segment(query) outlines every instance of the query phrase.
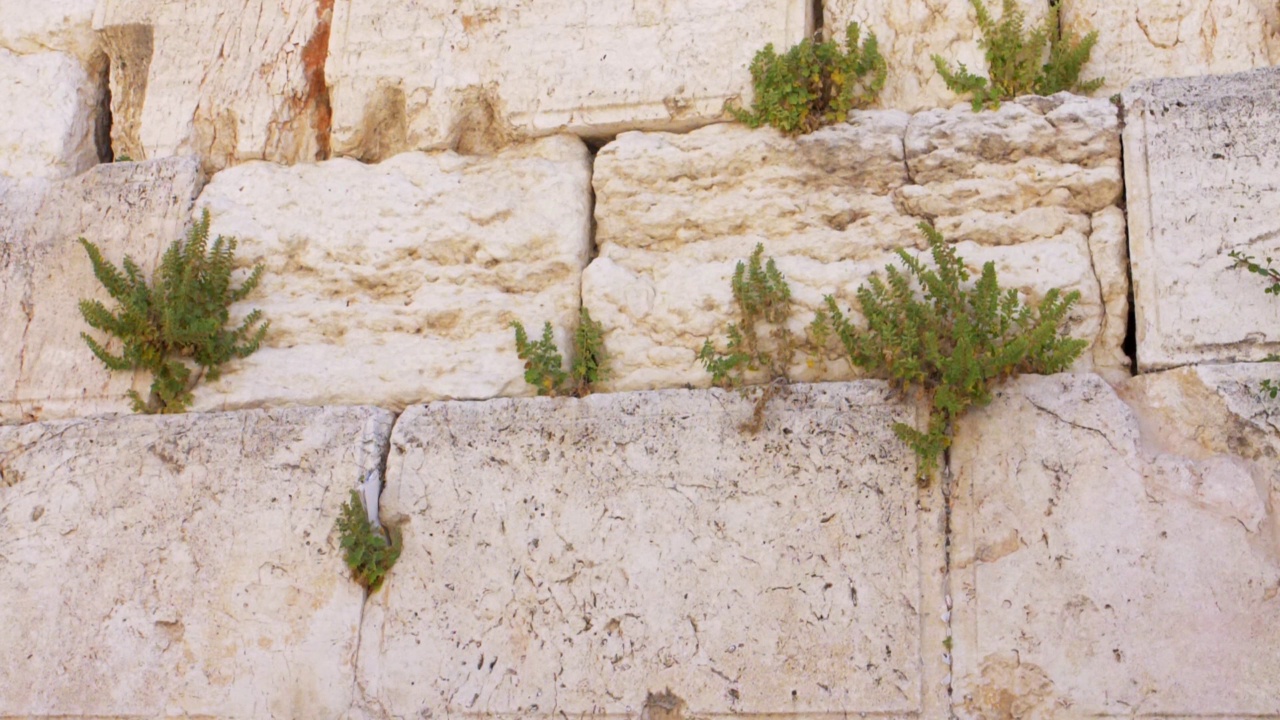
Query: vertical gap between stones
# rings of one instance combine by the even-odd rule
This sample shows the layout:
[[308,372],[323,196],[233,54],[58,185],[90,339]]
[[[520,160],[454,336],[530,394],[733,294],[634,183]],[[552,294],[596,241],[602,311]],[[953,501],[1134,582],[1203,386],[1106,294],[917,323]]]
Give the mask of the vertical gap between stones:
[[[1136,340],[1136,302],[1132,268],[1131,247],[1129,236],[1127,201],[1127,188],[1122,181],[1119,205],[1125,217],[1125,221],[1124,263],[1127,286],[1128,309],[1126,323],[1126,330],[1121,349],[1130,359],[1130,374],[1134,376],[1139,374],[1137,345]],[[1126,109],[1123,102],[1123,95],[1117,93],[1115,100],[1118,110],[1118,125],[1117,132],[1120,138],[1119,150],[1122,179],[1125,165],[1123,134],[1126,122]]]
[[952,631],[952,607],[948,600],[951,596],[952,534],[953,476],[951,461],[951,449],[946,447],[943,451],[942,469],[940,481],[943,504],[944,522],[944,542],[943,546],[944,566],[943,586],[944,590],[943,605],[945,615],[946,637],[951,640],[951,646],[946,650],[950,658],[947,671],[946,696],[948,718],[955,718],[953,693],[955,661],[954,651],[955,643]]
[[302,53],[303,70],[306,81],[306,93],[302,101],[303,112],[312,114],[316,148],[315,161],[327,160],[331,154],[331,137],[332,111],[325,73],[325,68],[328,56],[334,5],[335,0],[318,0],[316,8],[317,24]]
[[115,156],[111,140],[111,133],[113,121],[111,106],[112,95],[110,88],[111,64],[109,57],[104,53],[100,57],[95,59],[94,64],[101,64],[102,70],[98,76],[99,88],[98,103],[95,115],[94,140],[98,159],[100,163],[109,163],[114,162]]
[[821,39],[821,36],[825,35],[824,20],[824,11],[823,4],[824,0],[812,0],[811,13],[810,34],[815,37]]

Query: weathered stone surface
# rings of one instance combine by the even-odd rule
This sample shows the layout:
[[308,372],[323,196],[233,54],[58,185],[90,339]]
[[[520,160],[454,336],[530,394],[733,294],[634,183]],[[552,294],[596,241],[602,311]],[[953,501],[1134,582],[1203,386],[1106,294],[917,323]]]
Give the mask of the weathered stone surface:
[[0,174],[18,177],[63,177],[79,173],[98,162],[94,136],[95,112],[99,91],[76,58],[60,52],[47,52],[19,56],[0,47]]
[[338,510],[367,461],[385,444],[392,415],[373,408],[292,409],[238,413],[81,420],[0,429],[0,581],[6,589],[0,620],[0,717],[53,717],[337,718],[350,706],[363,589],[349,579],[332,527]]
[[212,210],[211,233],[238,237],[237,260],[246,267],[261,262],[267,270],[261,287],[239,307],[262,309],[271,323],[263,348],[230,366],[219,381],[197,392],[196,407],[207,409],[281,404],[374,404],[398,408],[424,400],[529,394],[509,323],[518,319],[536,336],[545,320],[552,322],[562,343],[578,320],[580,274],[590,248],[590,159],[586,146],[576,138],[559,136],[516,147],[493,158],[462,157],[453,153],[406,153],[371,167],[349,159],[292,167],[252,162],[218,173],[200,196],[198,206]]
[[41,0],[37,2],[19,2],[15,0],[0,3],[0,47],[21,54],[56,51],[69,53],[87,63],[101,50],[92,29],[95,0]]
[[1275,717],[1280,711],[1275,682],[1280,673],[1280,529],[1274,512],[1280,498],[1276,406],[1257,400],[1257,381],[1275,371],[1265,366],[1181,370],[1130,379],[1122,392],[1134,402],[1132,409],[1098,376],[1025,377],[1001,390],[992,406],[972,413],[961,422],[949,459],[954,474],[951,565],[955,711],[960,718],[1016,717],[1031,720],[1108,715],[1178,717]]
[[752,415],[752,403],[733,392],[679,391],[589,396],[583,400],[547,399],[434,404],[407,409],[393,435],[382,517],[403,524],[405,550],[383,590],[371,598],[365,612],[358,672],[367,717],[415,717],[422,711],[522,716],[639,715],[649,694],[674,694],[689,716],[746,713],[880,713],[894,717],[916,717],[941,688],[939,665],[921,658],[921,612],[937,617],[941,592],[921,592],[938,574],[935,558],[923,564],[913,458],[890,431],[891,422],[911,418],[879,382],[797,387],[768,404],[763,431],[751,436],[737,426]]
[[1280,248],[1280,148],[1275,141],[1275,119],[1280,113],[1280,69],[1267,69],[1229,76],[1152,81],[1137,84],[1126,91],[1125,170],[1137,328],[1137,355],[1140,369],[1156,369],[1203,361],[1257,360],[1280,350],[1280,324],[1273,298],[1263,294],[1266,280],[1233,268],[1232,249],[1256,256],[1275,256]]
[[1267,66],[1280,61],[1280,25],[1277,21],[1280,10],[1272,0],[1061,0],[1061,18],[1064,27],[1081,37],[1090,30],[1098,30],[1098,40],[1082,73],[1085,78],[1103,77],[1106,81],[1097,94],[1105,95],[1120,91],[1135,81],[1157,78],[1229,73]]
[[[794,332],[801,333],[824,294],[834,294],[843,307],[853,307],[855,288],[895,259],[893,248],[924,246],[916,224],[930,218],[973,267],[994,260],[1003,285],[1037,297],[1054,285],[1081,291],[1082,298],[1071,314],[1067,331],[1092,343],[1076,369],[1095,369],[1116,377],[1127,375],[1128,362],[1121,349],[1127,315],[1127,299],[1117,111],[1108,101],[1062,95],[1004,103],[998,111],[973,114],[967,107],[908,115],[898,111],[858,112],[850,122],[792,140],[770,131],[721,124],[683,135],[626,133],[599,151],[594,178],[599,255],[583,275],[583,303],[603,325],[616,376],[608,387],[624,390],[708,383],[709,376],[694,358],[705,338],[721,338],[734,313],[730,285],[733,268],[760,241],[788,279],[801,311],[794,320]],[[792,377],[805,379],[850,377],[848,364],[813,369],[798,357]]]
[[113,307],[109,294],[94,277],[90,261],[77,238],[82,236],[98,245],[105,257],[118,266],[128,254],[149,276],[167,245],[181,237],[203,179],[193,157],[147,162],[100,165],[76,178],[58,181],[33,179],[6,183],[0,178],[0,321],[0,421],[36,420],[130,410],[125,394],[132,388],[146,395],[151,379],[145,375],[108,371],[83,342],[79,333],[91,331],[78,310],[80,299],[97,299]]
[[[944,85],[931,56],[940,55],[954,66],[962,62],[973,72],[984,74],[987,66],[984,53],[978,43],[981,36],[978,30],[975,12],[970,0],[826,0],[823,4],[828,33],[842,38],[850,20],[875,33],[888,68],[885,86],[880,97],[880,106],[908,110],[915,110],[955,104],[958,97]],[[1027,27],[1043,22],[1049,6],[1044,0],[1020,0],[1019,5],[1027,15]],[[985,4],[996,19],[1001,16],[1002,0],[989,0]]]
[[112,147],[135,160],[189,153],[198,154],[206,171],[214,171],[243,160],[264,159],[282,163],[307,162],[328,157],[329,109],[324,70],[334,0],[211,0],[197,3],[160,0],[98,0],[93,27],[102,32],[104,47],[111,60]]
[[770,41],[783,50],[807,35],[809,3],[798,0],[669,3],[645,1],[579,4],[560,0],[522,0],[513,3],[431,0],[424,2],[340,2],[335,6],[332,50],[325,76],[332,91],[334,152],[374,161],[408,149],[451,148],[466,152],[491,150],[515,137],[565,131],[602,137],[627,129],[687,130],[721,117],[725,101],[737,97],[749,104],[751,90],[748,66],[756,51]]

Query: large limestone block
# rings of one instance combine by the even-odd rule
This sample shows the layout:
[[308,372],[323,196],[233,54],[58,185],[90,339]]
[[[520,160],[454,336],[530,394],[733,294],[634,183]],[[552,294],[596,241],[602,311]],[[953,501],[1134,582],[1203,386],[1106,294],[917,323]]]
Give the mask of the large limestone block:
[[1273,298],[1264,294],[1266,280],[1234,268],[1228,253],[1234,249],[1256,257],[1280,254],[1280,146],[1276,142],[1276,118],[1280,116],[1280,69],[1267,69],[1228,76],[1142,82],[1126,90],[1125,170],[1137,328],[1137,355],[1140,369],[1148,370],[1204,361],[1258,360],[1280,350],[1280,318]]
[[518,136],[567,132],[604,137],[628,129],[687,130],[724,116],[723,107],[730,98],[750,103],[751,81],[748,67],[756,51],[771,42],[783,50],[807,35],[809,3],[801,0],[720,0],[577,3],[560,0],[520,0],[516,2],[433,0],[418,2],[340,0],[335,6],[332,51],[325,75],[332,92],[334,152],[374,161],[408,149],[446,148],[485,152]]
[[54,51],[70,53],[86,63],[90,63],[101,50],[92,28],[95,0],[41,0],[37,2],[22,2],[18,0],[9,0],[0,4],[0,47],[21,54]]
[[1152,717],[1274,717],[1280,714],[1280,653],[1280,526],[1275,515],[1279,494],[1275,404],[1257,399],[1258,381],[1275,371],[1266,366],[1183,370],[1128,380],[1129,407],[1099,376],[1026,377],[1004,388],[989,407],[971,413],[960,424],[950,456],[953,484],[951,580],[955,712],[961,718],[1007,717],[1034,720],[1118,715]]
[[136,160],[191,153],[200,155],[204,169],[211,172],[243,160],[262,159],[283,163],[310,162],[328,157],[329,103],[324,74],[334,0],[211,0],[176,2],[165,0],[98,0],[93,22],[111,62],[112,148]]
[[37,420],[130,410],[126,394],[131,389],[147,394],[151,379],[143,374],[109,371],[90,351],[79,335],[85,331],[104,341],[105,337],[85,324],[77,306],[81,299],[96,299],[114,308],[113,300],[95,277],[85,250],[76,240],[82,236],[98,245],[105,257],[118,266],[126,255],[132,257],[149,277],[167,245],[182,236],[203,179],[193,157],[148,162],[100,165],[76,178],[58,181],[30,180],[0,184],[0,326],[0,421]]
[[1106,81],[1098,93],[1104,95],[1120,91],[1133,82],[1147,79],[1229,73],[1267,66],[1280,61],[1280,25],[1277,21],[1280,10],[1272,0],[1061,0],[1061,17],[1064,28],[1080,36],[1091,30],[1098,30],[1098,40],[1082,73],[1085,78],[1103,77]]
[[940,624],[942,549],[921,536],[938,532],[935,495],[915,488],[914,460],[889,427],[911,415],[879,382],[796,387],[767,406],[763,429],[753,436],[738,427],[752,415],[752,401],[721,391],[668,391],[588,396],[584,399],[495,400],[485,403],[439,403],[407,409],[395,426],[382,517],[402,524],[405,550],[387,583],[366,607],[358,669],[367,718],[468,714],[530,717],[629,716],[679,706],[688,715],[866,713],[901,718],[942,716],[944,666],[932,651],[924,658],[922,633]]
[[[850,21],[857,22],[864,31],[874,32],[888,67],[886,82],[878,103],[882,107],[915,110],[956,104],[957,95],[947,88],[932,59],[932,54],[940,55],[955,67],[961,62],[974,73],[985,75],[987,63],[979,42],[981,35],[978,29],[975,10],[969,0],[826,0],[823,4],[827,35],[843,38],[844,30]],[[1019,0],[1019,5],[1026,14],[1026,27],[1042,24],[1050,5],[1043,0]],[[987,0],[986,5],[994,17],[1001,17],[1002,0]]]
[[[973,113],[967,106],[910,115],[896,110],[856,113],[851,122],[792,139],[767,129],[753,131],[739,125],[716,125],[683,135],[626,133],[599,151],[595,171],[598,256],[583,275],[583,303],[604,326],[615,373],[611,388],[622,390],[707,384],[709,376],[694,357],[705,338],[721,339],[727,322],[736,320],[729,283],[735,264],[761,242],[787,277],[800,309],[791,328],[800,335],[825,294],[834,294],[843,308],[854,308],[854,291],[872,274],[897,261],[893,249],[923,247],[918,222],[931,219],[976,271],[987,260],[995,261],[1002,283],[1035,298],[1053,286],[1080,291],[1082,298],[1070,315],[1067,331],[1091,343],[1077,367],[1124,377],[1130,364],[1121,349],[1128,309],[1118,118],[1112,103],[1064,95],[1006,103],[996,112]],[[813,367],[797,357],[793,379],[850,378],[848,364]]]
[[6,590],[0,618],[0,717],[55,717],[341,718],[349,707],[364,590],[350,580],[332,527],[348,489],[385,447],[392,418],[389,412],[371,408],[293,409],[239,413],[81,420],[0,429],[0,580]]
[[347,159],[291,167],[252,162],[218,173],[200,196],[198,206],[212,211],[211,233],[239,238],[238,262],[266,266],[262,286],[238,308],[261,308],[272,324],[260,351],[229,366],[221,379],[197,392],[196,408],[229,408],[286,403],[325,404],[373,403],[397,409],[423,400],[530,394],[514,344],[510,321],[519,320],[536,336],[545,320],[556,326],[561,346],[578,319],[580,277],[590,247],[591,167],[587,148],[576,138],[561,135],[518,147],[491,158],[463,157],[448,151],[436,154],[406,153],[374,166]]
[[98,162],[94,131],[99,90],[82,65],[72,56],[57,51],[20,56],[0,47],[0,174],[18,177],[64,177],[80,173]]

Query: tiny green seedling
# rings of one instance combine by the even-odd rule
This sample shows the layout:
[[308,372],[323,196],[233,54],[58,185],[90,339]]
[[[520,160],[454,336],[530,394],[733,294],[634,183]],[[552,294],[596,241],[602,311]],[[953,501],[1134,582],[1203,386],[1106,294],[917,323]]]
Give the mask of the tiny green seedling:
[[349,500],[342,505],[336,525],[345,562],[350,569],[354,579],[371,593],[376,592],[383,582],[387,573],[399,558],[402,548],[402,537],[397,527],[386,530],[376,527],[369,521],[368,514],[358,491],[352,490]]

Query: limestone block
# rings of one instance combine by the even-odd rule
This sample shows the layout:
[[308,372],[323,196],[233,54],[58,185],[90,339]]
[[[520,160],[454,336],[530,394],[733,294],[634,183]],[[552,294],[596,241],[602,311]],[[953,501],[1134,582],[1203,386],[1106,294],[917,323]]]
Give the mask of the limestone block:
[[724,116],[724,102],[734,98],[750,103],[749,65],[756,51],[771,42],[783,50],[807,36],[809,3],[801,0],[660,2],[653,0],[580,4],[563,0],[523,0],[503,3],[490,0],[449,0],[357,2],[342,0],[335,5],[332,50],[325,77],[331,89],[334,152],[373,162],[408,149],[450,148],[468,152],[487,152],[515,137],[568,131],[582,135],[607,136],[628,129],[688,130]]
[[1280,710],[1275,682],[1280,673],[1280,528],[1274,513],[1280,498],[1275,404],[1257,399],[1257,382],[1275,371],[1263,365],[1179,370],[1130,379],[1122,390],[1132,408],[1098,376],[1024,377],[1000,391],[994,403],[962,420],[949,456],[953,480],[951,581],[955,712],[959,718],[1017,717],[1031,720],[1119,715],[1153,717],[1276,717]]
[[271,323],[263,348],[248,358],[229,365],[221,379],[197,392],[196,408],[233,408],[285,403],[326,404],[372,403],[394,408],[438,398],[480,398],[531,393],[515,350],[511,321],[519,320],[535,335],[548,320],[558,329],[561,345],[578,320],[580,275],[590,247],[590,157],[581,140],[561,135],[517,147],[492,158],[466,157],[447,151],[435,154],[406,153],[374,166],[347,159],[289,167],[266,163],[246,163],[217,174],[199,197],[198,206],[212,210],[211,234],[238,237],[237,260],[246,267],[261,262],[266,270],[261,287],[238,307],[262,309]]
[[71,56],[57,51],[19,56],[0,47],[0,174],[19,177],[64,177],[80,173],[99,161],[93,132],[99,91],[81,64]]
[[1090,30],[1098,30],[1098,40],[1083,71],[1084,78],[1105,77],[1105,82],[1098,95],[1108,95],[1122,90],[1133,82],[1148,79],[1230,73],[1268,66],[1280,60],[1280,23],[1276,22],[1278,9],[1272,0],[1061,0],[1061,19],[1064,27],[1080,37]]
[[81,420],[0,428],[0,581],[6,589],[0,617],[0,717],[74,717],[341,718],[351,702],[353,667],[364,592],[349,578],[332,528],[340,506],[361,472],[365,445],[385,445],[392,414],[375,408],[298,408],[238,413]]
[[160,0],[98,0],[93,27],[102,33],[104,47],[111,60],[112,148],[136,160],[190,153],[199,154],[204,169],[209,173],[249,158],[285,163],[309,162],[328,157],[329,109],[324,70],[334,0],[210,0],[197,3]]
[[149,277],[167,245],[182,236],[196,195],[203,181],[194,157],[147,162],[99,165],[76,178],[58,181],[28,180],[0,187],[0,334],[0,421],[48,419],[129,410],[126,392],[132,388],[145,395],[152,380],[148,376],[107,370],[82,341],[81,332],[92,332],[100,341],[107,338],[85,324],[77,306],[81,299],[97,299],[114,308],[112,299],[93,274],[91,263],[77,238],[82,236],[98,245],[107,259],[119,266],[126,255],[132,257]]
[[[978,43],[981,37],[977,24],[975,11],[970,0],[824,0],[824,19],[828,34],[841,37],[850,20],[856,22],[864,29],[875,33],[888,67],[886,83],[880,97],[880,106],[910,110],[952,105],[958,102],[957,96],[945,86],[931,57],[936,53],[955,66],[960,62],[977,74],[985,75],[987,65],[984,53]],[[1026,14],[1026,27],[1032,27],[1043,22],[1050,6],[1043,0],[1019,0],[1019,5]],[[985,4],[996,19],[1001,16],[1002,0],[988,0]]]
[[636,715],[662,704],[683,706],[685,715],[867,713],[898,717],[930,717],[942,695],[942,664],[921,657],[922,615],[935,622],[941,606],[940,555],[925,557],[913,460],[889,426],[911,415],[878,381],[840,385],[796,386],[766,407],[764,428],[755,436],[738,429],[752,414],[752,401],[721,391],[671,391],[414,406],[401,415],[393,435],[382,517],[402,524],[405,550],[383,590],[369,599],[364,618],[358,672],[367,718],[416,717],[423,713],[531,716]]
[[[975,269],[994,260],[1003,285],[1036,297],[1052,287],[1079,290],[1082,297],[1069,318],[1067,331],[1092,345],[1076,367],[1125,377],[1129,363],[1121,348],[1128,313],[1117,110],[1110,102],[1062,95],[1004,103],[998,111],[974,114],[967,106],[910,115],[896,110],[856,113],[850,123],[792,139],[767,129],[753,131],[738,125],[716,125],[683,135],[626,133],[598,152],[594,180],[599,254],[583,275],[583,303],[604,326],[615,373],[609,387],[620,390],[707,384],[709,376],[694,357],[706,338],[722,339],[726,323],[737,319],[729,284],[735,264],[761,242],[788,279],[800,308],[791,328],[801,335],[825,294],[833,294],[844,308],[855,309],[855,288],[896,259],[893,249],[925,246],[916,224],[930,218]],[[853,375],[845,362],[815,368],[797,357],[792,379],[842,379]]]
[[1151,81],[1136,84],[1125,92],[1125,170],[1137,328],[1137,355],[1140,369],[1151,370],[1204,361],[1258,360],[1280,350],[1280,323],[1273,298],[1264,294],[1266,280],[1234,268],[1228,253],[1234,249],[1256,257],[1280,255],[1280,146],[1276,145],[1274,119],[1280,111],[1280,69],[1265,69],[1230,76]]
[[92,29],[95,0],[43,0],[39,2],[7,2],[0,4],[0,47],[21,54],[56,51],[69,53],[88,64],[101,50]]

